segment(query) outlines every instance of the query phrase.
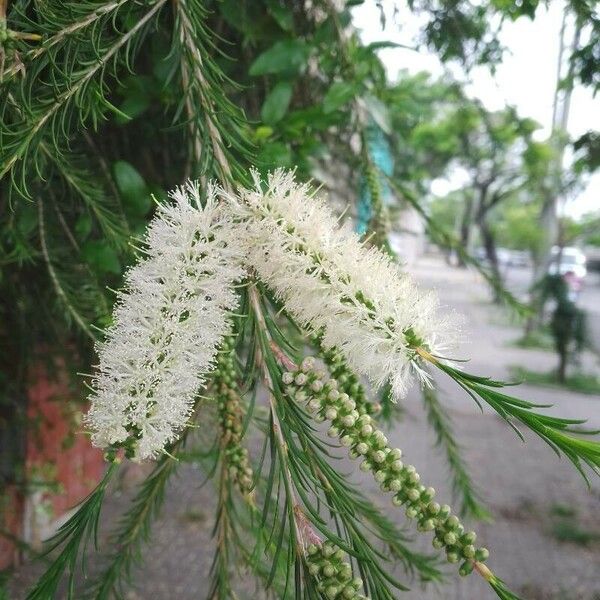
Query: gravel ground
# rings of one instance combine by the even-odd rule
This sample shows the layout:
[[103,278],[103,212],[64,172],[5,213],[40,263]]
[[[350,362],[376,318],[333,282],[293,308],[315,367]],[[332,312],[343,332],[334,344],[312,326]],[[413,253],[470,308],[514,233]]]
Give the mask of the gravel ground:
[[[565,460],[560,460],[540,441],[529,436],[525,446],[498,417],[486,411],[482,414],[474,403],[450,382],[439,380],[443,400],[449,408],[474,479],[494,516],[494,522],[476,524],[480,541],[491,550],[490,566],[503,577],[509,586],[528,600],[600,600],[600,540],[586,544],[559,541],[553,531],[566,507],[576,507],[571,520],[584,532],[600,532],[600,487],[595,483],[591,491]],[[203,477],[199,470],[187,464],[180,469],[169,490],[162,516],[155,525],[153,537],[145,553],[144,567],[134,573],[134,585],[126,594],[127,600],[189,600],[206,597],[212,553],[211,532],[216,492],[209,486],[200,487]],[[467,316],[463,328],[469,342],[459,349],[462,355],[472,357],[468,370],[492,376],[507,377],[509,365],[520,364],[536,370],[548,370],[554,366],[556,358],[549,352],[514,348],[509,343],[519,336],[518,328],[510,325],[504,313],[486,303],[487,291],[474,274],[446,267],[437,259],[423,257],[415,267],[416,275],[424,285],[437,288],[444,304]],[[437,488],[439,498],[451,498],[443,459],[434,446],[434,436],[428,428],[420,404],[419,394],[416,390],[406,399],[404,420],[389,434],[391,442],[403,448],[408,460],[415,464],[425,481]],[[600,428],[600,398],[547,388],[539,388],[522,385],[517,393],[530,400],[555,403],[557,414],[572,417],[588,417],[592,425]],[[450,568],[448,585],[439,588],[421,589],[417,586],[399,597],[409,600],[488,600],[496,597],[476,575],[460,580]],[[10,584],[11,599],[24,599],[25,590],[40,570],[39,565],[29,564],[17,570]],[[103,522],[109,524],[116,519],[136,473],[123,480],[124,491],[112,492],[107,501]],[[370,481],[356,473],[361,488],[383,504],[384,500]],[[261,597],[247,582],[242,582],[240,598]],[[597,358],[589,356],[585,358],[588,369],[597,369]],[[390,508],[389,514],[402,522],[402,512]],[[341,468],[348,472],[351,465],[341,462]],[[421,539],[425,550],[429,543]],[[101,540],[107,535],[102,529]]]

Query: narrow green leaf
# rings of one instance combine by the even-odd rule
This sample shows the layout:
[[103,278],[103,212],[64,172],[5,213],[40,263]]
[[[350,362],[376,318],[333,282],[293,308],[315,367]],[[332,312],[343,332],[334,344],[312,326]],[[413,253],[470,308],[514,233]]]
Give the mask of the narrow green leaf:
[[322,105],[323,111],[327,114],[339,109],[351,100],[356,94],[358,90],[356,85],[351,82],[340,81],[333,84],[329,89],[324,97]]
[[298,74],[305,66],[310,53],[310,49],[304,41],[300,40],[287,39],[276,42],[272,47],[260,54],[252,64],[249,70],[250,75],[255,76],[280,73],[283,74]]
[[123,201],[123,205],[125,210],[128,215],[136,217],[143,217],[148,213],[152,205],[151,193],[144,179],[136,169],[130,163],[120,160],[113,163],[113,175],[118,189]]
[[292,97],[293,87],[290,82],[284,81],[278,83],[269,93],[266,97],[261,110],[261,117],[264,122],[270,125],[275,124],[283,118],[287,112]]

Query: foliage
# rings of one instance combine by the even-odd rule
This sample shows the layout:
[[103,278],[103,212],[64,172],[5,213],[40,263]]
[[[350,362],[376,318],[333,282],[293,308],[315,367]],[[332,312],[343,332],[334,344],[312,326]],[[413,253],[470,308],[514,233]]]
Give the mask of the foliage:
[[[158,202],[165,202],[165,192],[187,177],[197,178],[204,195],[208,180],[217,180],[229,193],[247,182],[250,163],[262,170],[295,166],[298,179],[313,178],[331,192],[333,206],[354,213],[361,180],[369,186],[372,214],[367,235],[384,248],[391,217],[380,196],[382,182],[367,148],[367,123],[375,123],[397,155],[389,187],[424,214],[430,235],[445,247],[461,248],[437,217],[430,218],[419,199],[452,162],[461,161],[480,185],[480,175],[493,179],[480,206],[486,211],[544,176],[548,149],[532,141],[533,123],[518,118],[512,109],[493,114],[466,100],[456,83],[407,76],[389,86],[376,44],[363,45],[350,25],[350,7],[324,0],[305,6],[277,1],[101,0],[32,2],[17,0],[1,20],[2,125],[0,129],[2,313],[14,318],[13,338],[28,340],[24,347],[76,347],[83,362],[91,363],[92,342],[109,322],[114,297],[105,290],[122,286],[124,270],[141,251],[136,245]],[[234,598],[231,568],[238,561],[279,598],[314,598],[358,593],[359,579],[370,598],[392,599],[413,581],[438,582],[442,576],[436,557],[414,550],[412,539],[338,467],[338,444],[324,436],[284,379],[301,364],[302,338],[286,311],[253,276],[240,287],[241,306],[234,318],[235,334],[223,347],[199,410],[215,417],[214,439],[182,450],[183,438],[166,448],[115,529],[100,574],[80,593],[89,598],[117,597],[142,554],[171,475],[186,453],[200,455],[207,477],[214,480],[218,495],[210,596]],[[317,352],[363,421],[345,420],[354,452],[367,443],[372,474],[417,523],[418,531],[435,530],[435,548],[445,548],[450,563],[462,559],[461,575],[478,572],[501,598],[516,598],[483,563],[488,554],[446,506],[435,503],[413,467],[399,464],[399,449],[390,448],[376,423],[379,401],[346,363],[321,348],[315,331]],[[460,371],[427,352],[409,332],[401,332],[411,339],[411,356],[443,371],[477,400],[484,400],[509,422],[519,421],[569,458],[583,473],[584,463],[596,471],[600,464],[597,443],[577,437],[576,422],[543,415],[534,404],[498,392],[503,383]],[[494,64],[501,51],[489,29],[488,10],[467,2],[413,2],[411,8],[431,15],[423,37],[445,59]],[[97,529],[103,496],[117,463],[114,454],[106,476],[49,544],[58,554],[28,597],[54,598],[67,574],[67,598],[78,597],[75,569]],[[444,449],[465,514],[485,516],[441,401],[429,390],[423,397],[432,425]],[[35,354],[19,351],[14,384],[22,385]],[[263,451],[256,457],[245,447],[251,435],[263,435]],[[393,421],[389,394],[381,393],[386,416]],[[500,294],[499,278],[478,266]],[[357,294],[358,308],[371,310],[372,301]],[[521,14],[533,14],[535,3],[521,3]],[[494,3],[494,9],[516,18],[504,3]],[[337,429],[329,437],[348,443]],[[463,247],[462,260],[475,262]]]

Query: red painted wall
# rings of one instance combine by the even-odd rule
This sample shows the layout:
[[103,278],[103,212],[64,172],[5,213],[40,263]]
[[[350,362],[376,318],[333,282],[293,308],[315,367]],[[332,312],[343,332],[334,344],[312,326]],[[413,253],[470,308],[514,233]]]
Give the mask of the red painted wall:
[[[92,447],[88,436],[83,433],[82,415],[87,406],[80,400],[84,392],[72,390],[61,364],[56,364],[56,369],[50,378],[46,365],[39,364],[31,374],[28,396],[28,408],[27,412],[29,424],[25,465],[27,490],[9,490],[2,513],[4,522],[2,526],[14,535],[34,545],[39,542],[40,531],[37,526],[45,526],[81,501],[101,479],[105,466],[101,450]],[[0,569],[16,563],[17,553],[14,546],[0,536]],[[43,504],[44,511],[25,510],[25,506],[30,503]],[[46,523],[30,518],[32,513],[45,515]]]

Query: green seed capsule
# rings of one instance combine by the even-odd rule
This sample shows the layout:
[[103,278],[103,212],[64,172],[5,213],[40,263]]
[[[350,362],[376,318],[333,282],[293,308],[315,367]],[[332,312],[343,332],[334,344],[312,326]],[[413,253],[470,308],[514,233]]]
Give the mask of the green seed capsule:
[[472,562],[470,561],[464,561],[460,567],[459,572],[460,576],[466,576],[470,574],[473,570],[474,566]]

